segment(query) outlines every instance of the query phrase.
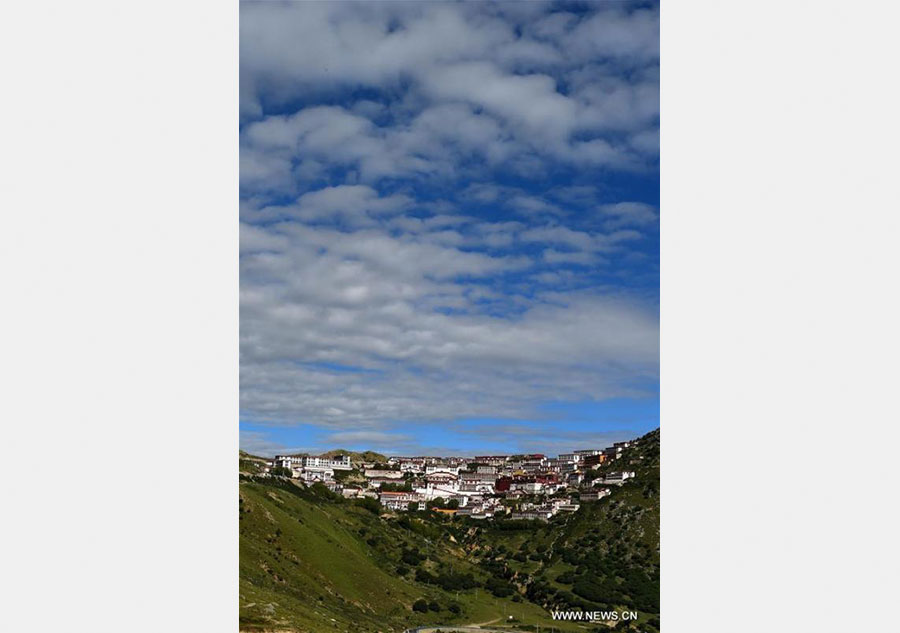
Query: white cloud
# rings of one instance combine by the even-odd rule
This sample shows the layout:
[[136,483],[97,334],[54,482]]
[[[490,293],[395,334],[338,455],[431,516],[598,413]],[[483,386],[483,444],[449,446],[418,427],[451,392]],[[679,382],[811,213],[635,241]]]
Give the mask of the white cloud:
[[394,194],[382,197],[372,188],[364,185],[339,185],[305,193],[297,199],[295,203],[285,206],[268,206],[257,209],[249,208],[245,209],[243,215],[245,219],[257,221],[281,219],[296,219],[306,222],[327,221],[332,222],[339,220],[353,226],[374,225],[379,217],[397,214],[409,208],[413,203],[412,199],[402,194]]
[[505,74],[491,62],[471,62],[439,68],[424,77],[425,91],[439,99],[460,100],[469,102],[502,116],[514,125],[523,127],[526,133],[538,142],[542,139],[555,140],[567,137],[576,121],[577,104],[557,92],[555,80],[549,76],[540,74],[518,75]]
[[[291,171],[291,163],[299,158],[304,162],[313,161],[358,169],[362,178],[369,183],[379,178],[432,172],[437,166],[406,149],[409,143],[389,129],[379,128],[369,120],[336,106],[308,107],[292,115],[271,116],[248,125],[242,136],[244,143],[241,150],[252,157],[264,152],[272,163],[268,168],[281,174]],[[279,166],[274,165],[275,160],[281,161]],[[250,176],[257,175],[255,169]]]
[[389,446],[395,446],[399,444],[410,442],[413,438],[405,434],[373,431],[348,431],[344,432],[338,432],[330,434],[324,438],[323,443],[332,445],[355,444],[363,444],[374,447]]
[[[610,171],[652,169],[658,153],[658,10],[630,11],[599,4],[586,14],[549,13],[551,3],[245,3],[241,5],[241,407],[245,419],[359,428],[329,440],[396,446],[407,440],[385,430],[398,420],[437,421],[483,416],[534,416],[539,402],[641,394],[656,379],[658,352],[657,306],[651,302],[601,293],[594,275],[634,256],[630,249],[659,218],[654,208],[634,201],[606,205],[610,195],[597,180]],[[261,447],[266,438],[253,436],[246,440]]]
[[[322,424],[379,424],[398,419],[446,419],[467,415],[525,414],[540,399],[599,397],[633,392],[631,382],[656,375],[657,346],[655,308],[586,293],[528,300],[520,317],[501,318],[480,312],[479,282],[454,281],[457,275],[482,275],[520,268],[527,260],[467,252],[423,238],[395,237],[371,228],[345,234],[331,229],[304,227],[289,223],[262,230],[246,229],[249,241],[271,249],[242,258],[242,409],[249,418],[282,421],[315,421]],[[314,366],[318,362],[358,367],[367,371],[331,371]],[[433,311],[435,305],[456,306],[462,310],[452,314]]]
[[272,457],[278,454],[290,454],[306,452],[311,452],[309,447],[288,447],[279,442],[270,439],[268,434],[260,431],[253,431],[241,430],[239,434],[239,443],[240,449],[254,455],[266,457]]
[[613,229],[628,226],[642,226],[655,225],[659,219],[658,214],[653,206],[644,203],[632,202],[618,202],[620,203],[601,205],[598,210],[606,219],[604,225],[609,229]]
[[536,215],[541,214],[562,215],[563,211],[558,206],[538,197],[517,193],[505,201],[506,205],[525,215]]
[[658,8],[629,12],[622,10],[601,11],[581,22],[572,29],[569,41],[570,49],[574,55],[583,60],[610,58],[632,64],[638,62],[659,60],[659,13]]
[[[551,4],[535,3],[524,12],[502,10],[487,3],[341,3],[245,3],[241,5],[241,63],[242,109],[247,120],[260,118],[263,98],[278,104],[314,94],[328,95],[344,86],[369,86],[392,94],[403,89],[405,98],[389,106],[365,97],[345,111],[331,107],[307,107],[297,115],[271,117],[246,129],[245,138],[253,146],[279,147],[292,156],[357,165],[364,181],[401,174],[428,175],[447,171],[433,148],[453,144],[460,153],[475,153],[490,164],[506,163],[523,174],[540,168],[540,156],[632,169],[656,156],[653,140],[658,112],[658,10],[629,11],[600,7],[595,15],[579,18],[570,14],[545,15]],[[248,174],[282,176],[286,167],[247,160]],[[626,140],[595,136],[607,130],[627,130],[632,135]],[[376,127],[371,121],[387,117],[391,130]],[[621,65],[626,63],[633,82],[622,79]],[[557,83],[557,75],[570,84],[564,92]],[[525,162],[523,148],[529,148],[533,158]]]
[[570,251],[561,251],[554,249],[545,249],[542,254],[543,259],[550,264],[558,264],[562,263],[569,264],[575,264],[587,266],[597,264],[603,260],[595,254],[590,252]]
[[543,227],[530,229],[521,233],[519,238],[525,241],[534,242],[564,244],[570,247],[580,250],[591,250],[596,247],[597,241],[593,236],[588,233],[572,230],[563,226],[547,226]]

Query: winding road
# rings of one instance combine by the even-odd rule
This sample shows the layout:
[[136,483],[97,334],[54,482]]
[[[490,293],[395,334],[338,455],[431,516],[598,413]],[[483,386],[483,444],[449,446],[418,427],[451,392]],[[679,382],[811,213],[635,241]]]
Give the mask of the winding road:
[[441,632],[448,633],[526,633],[510,629],[489,629],[481,628],[482,625],[491,624],[498,621],[501,618],[499,618],[480,624],[449,626],[424,626],[405,630],[404,633],[439,633]]

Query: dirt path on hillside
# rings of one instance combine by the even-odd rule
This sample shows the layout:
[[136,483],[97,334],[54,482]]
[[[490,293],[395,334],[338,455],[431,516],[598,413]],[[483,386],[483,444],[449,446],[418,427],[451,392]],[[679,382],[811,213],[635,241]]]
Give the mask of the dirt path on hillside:
[[489,621],[464,625],[466,627],[479,628],[486,625],[495,623],[501,619],[501,617],[497,617]]

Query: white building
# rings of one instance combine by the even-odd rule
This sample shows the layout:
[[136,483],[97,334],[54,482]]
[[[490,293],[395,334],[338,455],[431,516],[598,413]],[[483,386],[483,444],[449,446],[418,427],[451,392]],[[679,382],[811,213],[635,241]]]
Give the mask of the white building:
[[622,485],[626,480],[635,476],[635,472],[631,471],[625,471],[621,472],[610,472],[603,478],[602,483],[607,484]]
[[458,479],[460,491],[473,492],[481,492],[488,493],[492,492],[496,479],[496,475],[477,472],[473,473],[469,472],[461,472]]
[[385,479],[403,479],[403,473],[399,470],[371,469],[366,469],[364,472],[364,476],[368,479],[378,478]]
[[521,512],[515,512],[510,516],[514,520],[537,520],[546,521],[553,516],[553,512],[551,510],[539,509],[529,510]]
[[620,456],[623,450],[622,447],[615,446],[604,449],[603,454],[608,460],[616,459]]
[[544,484],[539,482],[513,482],[511,485],[511,490],[518,490],[527,494],[539,494],[544,488]]
[[298,463],[298,458],[290,456],[285,456],[277,455],[274,459],[273,465],[277,468],[283,468],[292,469],[294,465]]
[[459,476],[455,473],[443,471],[436,471],[425,475],[425,478],[428,485],[452,486],[458,489]]
[[382,492],[379,496],[379,500],[384,507],[396,511],[408,511],[410,503],[416,503],[416,509],[421,509],[423,501],[425,501],[424,496],[416,492]]
[[456,475],[458,474],[460,469],[459,466],[452,466],[445,464],[433,464],[425,466],[425,472],[426,476],[437,473],[444,473]]
[[490,465],[495,466],[503,466],[508,460],[510,456],[502,455],[497,455],[493,456],[476,456],[472,459],[478,463]]
[[582,491],[579,496],[581,502],[593,501],[597,501],[601,499],[606,496],[610,495],[610,490],[605,488],[601,489],[598,489],[586,491]]
[[378,477],[375,477],[367,479],[367,483],[373,488],[379,488],[385,484],[403,484],[404,482],[395,478]]
[[337,470],[351,470],[352,468],[350,457],[346,455],[332,457],[310,456],[305,456],[301,458],[301,465],[304,467],[325,468],[329,468]]
[[334,470],[330,468],[320,467],[304,467],[294,471],[294,476],[302,481],[309,484],[317,482],[327,483],[334,480]]
[[461,494],[459,488],[454,482],[451,484],[428,484],[423,488],[417,488],[416,492],[421,493],[426,501],[430,501],[439,497],[448,500]]
[[464,507],[460,507],[457,512],[457,516],[468,516],[474,519],[482,519],[491,518],[494,514],[492,509],[479,504],[480,505],[472,505]]

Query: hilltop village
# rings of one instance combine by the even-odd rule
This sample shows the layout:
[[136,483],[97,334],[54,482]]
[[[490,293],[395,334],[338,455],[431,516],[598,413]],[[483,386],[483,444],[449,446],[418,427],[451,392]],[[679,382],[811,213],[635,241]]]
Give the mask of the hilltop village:
[[650,633],[659,629],[659,429],[631,441],[557,455],[389,456],[371,452],[329,451],[321,455],[297,454],[262,457],[240,452],[241,618],[246,631],[288,630],[378,633],[502,620],[507,627],[493,625],[492,630],[582,632],[607,630],[608,622],[558,622],[552,612],[639,612],[639,621],[618,622],[615,628]]
[[346,498],[374,498],[386,509],[398,512],[429,510],[433,512],[481,519],[546,520],[560,512],[575,512],[582,503],[596,501],[610,494],[610,486],[619,486],[636,475],[627,464],[618,463],[623,453],[634,441],[624,441],[603,449],[577,450],[551,457],[541,454],[515,455],[485,455],[470,457],[394,456],[377,460],[353,459],[350,454],[306,455],[279,455],[259,469],[261,475],[287,477],[305,486],[321,485]]

